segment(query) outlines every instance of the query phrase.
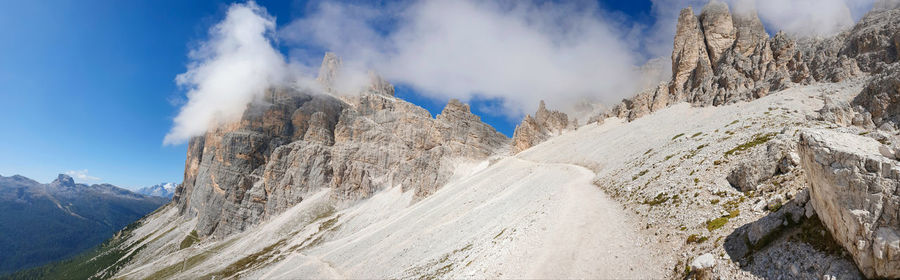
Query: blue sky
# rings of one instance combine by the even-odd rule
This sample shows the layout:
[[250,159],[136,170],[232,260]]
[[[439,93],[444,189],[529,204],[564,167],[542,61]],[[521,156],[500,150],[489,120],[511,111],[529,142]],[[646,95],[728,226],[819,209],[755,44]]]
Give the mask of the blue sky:
[[[0,123],[3,139],[0,143],[0,173],[4,176],[19,174],[47,183],[59,173],[72,171],[85,175],[77,181],[88,183],[109,183],[130,188],[142,187],[164,181],[181,182],[183,173],[186,145],[164,146],[162,140],[179,108],[170,101],[185,95],[175,84],[174,77],[186,69],[188,51],[207,36],[207,30],[224,16],[230,2],[165,0],[160,1],[17,1],[6,3],[0,13],[0,66]],[[258,1],[281,25],[295,17],[302,16],[307,5],[301,1]],[[472,100],[477,114],[509,136],[518,120],[477,110],[492,100]],[[442,109],[444,101],[423,97],[408,87],[398,86],[398,95],[435,113]],[[650,1],[614,1],[607,6],[634,15],[646,15]]]

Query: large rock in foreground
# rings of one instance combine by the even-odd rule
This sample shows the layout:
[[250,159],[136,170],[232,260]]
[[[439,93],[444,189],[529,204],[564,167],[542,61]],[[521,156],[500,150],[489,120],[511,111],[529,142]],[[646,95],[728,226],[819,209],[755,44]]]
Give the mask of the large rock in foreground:
[[900,278],[900,194],[897,189],[900,184],[900,164],[896,161],[882,156],[878,150],[881,144],[872,139],[856,135],[823,130],[806,130],[801,133],[799,147],[801,162],[810,182],[810,197],[813,207],[823,223],[830,231],[836,240],[851,253],[860,270],[868,277]]

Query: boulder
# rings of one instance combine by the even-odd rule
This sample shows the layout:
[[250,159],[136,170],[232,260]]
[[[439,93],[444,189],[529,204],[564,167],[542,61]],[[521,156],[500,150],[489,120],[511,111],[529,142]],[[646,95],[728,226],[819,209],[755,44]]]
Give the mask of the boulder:
[[735,188],[743,192],[755,190],[759,184],[769,179],[778,174],[789,172],[797,164],[796,160],[795,148],[787,135],[783,134],[779,134],[767,143],[765,152],[752,152],[749,157],[737,165],[725,179]]
[[835,239],[839,243],[850,253],[861,271],[869,278],[900,278],[900,228],[900,194],[897,189],[900,184],[900,168],[897,161],[882,156],[879,151],[880,143],[870,138],[852,134],[819,129],[802,130],[799,145],[802,167],[806,172],[810,186],[810,202],[823,223]]

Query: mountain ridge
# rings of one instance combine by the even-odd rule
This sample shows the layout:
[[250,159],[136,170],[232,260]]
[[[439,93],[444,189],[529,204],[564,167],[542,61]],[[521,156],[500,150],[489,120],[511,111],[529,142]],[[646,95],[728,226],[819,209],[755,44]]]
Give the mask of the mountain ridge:
[[[273,88],[265,93],[265,104],[249,104],[241,120],[218,127],[189,141],[184,182],[177,189],[172,203],[140,221],[129,235],[115,239],[129,254],[97,274],[128,278],[257,278],[278,277],[355,278],[523,278],[565,275],[576,278],[608,278],[621,275],[675,278],[830,278],[897,277],[900,257],[896,241],[897,182],[898,110],[881,102],[897,103],[898,91],[878,86],[896,75],[900,37],[899,9],[874,9],[850,30],[829,38],[800,39],[781,32],[770,38],[753,14],[732,14],[726,4],[711,2],[698,17],[690,7],[681,11],[675,36],[671,79],[635,96],[581,126],[541,104],[535,117],[520,125],[512,140],[502,136],[454,99],[434,119],[424,109],[393,97],[393,87],[374,73],[360,92],[340,92],[340,57],[326,53],[317,80],[328,94],[317,95],[294,88]],[[833,159],[845,158],[842,141],[866,143],[867,152],[846,165]],[[835,131],[834,141],[807,141],[810,129]],[[847,174],[876,183],[847,183],[830,174]],[[847,193],[853,202],[825,202],[837,193]],[[842,222],[856,217],[873,223]]]
[[5,273],[63,259],[90,248],[109,238],[116,231],[166,203],[164,199],[146,197],[109,184],[96,184],[92,185],[76,184],[69,175],[60,174],[52,183],[42,184],[21,175],[6,177],[0,176],[0,220],[0,232],[4,232],[0,239],[1,254],[0,257],[0,273]]

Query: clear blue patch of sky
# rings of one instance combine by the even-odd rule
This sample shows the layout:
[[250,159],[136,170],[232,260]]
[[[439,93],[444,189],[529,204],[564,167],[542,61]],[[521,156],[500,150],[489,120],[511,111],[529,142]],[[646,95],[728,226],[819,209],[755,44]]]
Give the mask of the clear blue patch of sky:
[[[163,146],[162,141],[178,108],[170,100],[184,96],[184,91],[175,86],[174,77],[186,69],[188,50],[206,38],[208,28],[220,20],[231,2],[204,0],[167,0],[145,1],[94,0],[90,1],[13,1],[5,4],[0,11],[0,77],[0,176],[20,174],[45,183],[53,180],[57,174],[70,170],[89,170],[89,175],[99,177],[101,181],[80,181],[86,183],[110,183],[132,189],[165,181],[178,182],[182,180],[186,145]],[[500,100],[476,99],[470,101],[473,112],[510,137],[517,121],[497,112]],[[278,1],[258,0],[277,20],[278,25],[282,26],[305,13],[308,5],[305,1]],[[648,20],[650,1],[610,1],[601,3],[600,7],[620,12],[638,21]],[[427,109],[434,115],[440,113],[447,101],[427,98],[408,87],[397,85],[397,95]]]

